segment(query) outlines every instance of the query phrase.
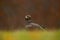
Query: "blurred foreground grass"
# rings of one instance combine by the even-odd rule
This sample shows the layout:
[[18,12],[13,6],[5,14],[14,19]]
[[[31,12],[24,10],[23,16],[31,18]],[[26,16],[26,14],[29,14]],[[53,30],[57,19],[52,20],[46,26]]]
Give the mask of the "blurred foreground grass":
[[47,31],[49,32],[45,31],[41,32],[43,31],[11,31],[13,32],[9,31],[8,32],[6,31],[0,31],[0,40],[60,40],[60,31],[58,30],[56,31]]

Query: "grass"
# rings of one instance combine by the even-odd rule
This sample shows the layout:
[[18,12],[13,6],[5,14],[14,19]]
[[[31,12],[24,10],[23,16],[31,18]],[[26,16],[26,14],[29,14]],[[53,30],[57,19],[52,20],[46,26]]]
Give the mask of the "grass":
[[9,32],[5,31],[0,31],[0,40],[60,40],[60,31],[58,30],[54,31],[47,31],[49,32],[45,31],[41,32],[43,31],[12,31],[14,32],[8,31]]

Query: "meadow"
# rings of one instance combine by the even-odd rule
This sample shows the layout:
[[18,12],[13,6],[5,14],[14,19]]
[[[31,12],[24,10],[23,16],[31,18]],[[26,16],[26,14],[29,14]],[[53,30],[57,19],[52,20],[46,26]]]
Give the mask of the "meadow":
[[0,31],[0,40],[60,40],[60,30],[50,31],[27,31],[23,30],[19,31],[15,30],[17,31]]

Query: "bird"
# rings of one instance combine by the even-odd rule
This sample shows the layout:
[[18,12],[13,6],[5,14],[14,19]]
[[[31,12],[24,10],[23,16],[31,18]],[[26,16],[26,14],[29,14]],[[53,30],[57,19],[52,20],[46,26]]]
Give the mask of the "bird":
[[34,30],[35,29],[40,30],[38,29],[45,30],[43,27],[38,24],[33,22],[31,18],[31,15],[26,15],[25,18],[26,26],[25,24],[25,29],[30,30]]

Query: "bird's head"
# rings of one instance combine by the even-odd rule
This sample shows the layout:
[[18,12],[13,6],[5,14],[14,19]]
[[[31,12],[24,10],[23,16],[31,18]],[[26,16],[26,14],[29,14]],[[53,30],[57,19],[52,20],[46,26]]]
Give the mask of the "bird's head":
[[26,15],[25,18],[25,20],[31,20],[31,15]]

